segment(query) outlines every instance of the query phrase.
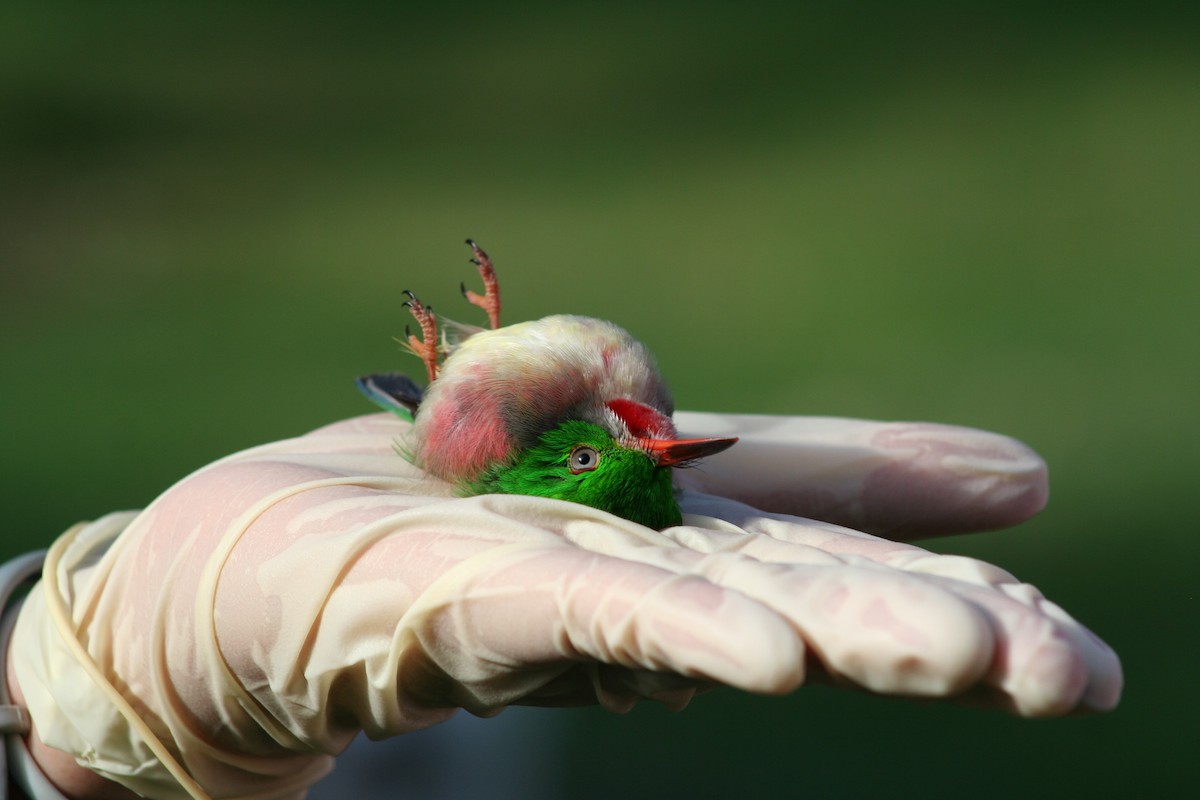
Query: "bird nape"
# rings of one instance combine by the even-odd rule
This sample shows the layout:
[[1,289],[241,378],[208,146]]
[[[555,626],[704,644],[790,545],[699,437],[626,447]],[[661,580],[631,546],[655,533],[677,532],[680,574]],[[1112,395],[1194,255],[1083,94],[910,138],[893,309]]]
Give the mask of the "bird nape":
[[730,447],[737,438],[679,439],[672,419],[673,401],[648,349],[619,326],[593,318],[561,314],[501,328],[498,284],[490,258],[471,240],[467,240],[486,288],[484,296],[462,289],[467,300],[489,312],[490,330],[446,322],[451,334],[440,337],[434,312],[409,291],[405,304],[421,328],[421,339],[407,332],[405,346],[424,361],[429,383],[424,393],[407,376],[391,373],[359,377],[358,386],[373,402],[414,423],[399,451],[434,476],[453,483],[461,495],[493,493],[533,495],[581,503],[658,530],[682,522],[670,471]]

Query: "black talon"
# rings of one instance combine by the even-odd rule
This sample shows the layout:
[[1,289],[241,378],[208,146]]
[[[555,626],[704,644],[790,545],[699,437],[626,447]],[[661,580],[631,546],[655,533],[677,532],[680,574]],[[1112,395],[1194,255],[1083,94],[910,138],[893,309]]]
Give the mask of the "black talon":
[[405,326],[405,334],[406,338],[411,337],[411,332],[410,327],[407,323]]
[[475,264],[473,265],[479,266],[480,265],[480,261],[473,257],[469,259],[470,263]]
[[406,301],[402,303],[402,307],[404,308],[411,309],[411,303],[408,301]]
[[465,241],[466,244],[472,247],[476,247],[476,244],[474,240],[468,237]]
[[460,283],[460,291],[463,297],[467,297],[467,288],[465,287],[465,283]]
[[417,298],[416,295],[411,291],[406,289],[402,292],[412,300],[416,302]]

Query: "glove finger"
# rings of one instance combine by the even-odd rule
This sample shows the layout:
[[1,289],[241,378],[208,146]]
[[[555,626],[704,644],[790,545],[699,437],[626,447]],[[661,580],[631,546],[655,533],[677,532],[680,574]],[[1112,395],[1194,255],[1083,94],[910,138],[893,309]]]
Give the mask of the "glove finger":
[[999,587],[1008,597],[1035,609],[1054,621],[1076,649],[1086,665],[1088,680],[1079,704],[1079,710],[1108,711],[1115,707],[1119,701],[1123,685],[1123,671],[1119,657],[1108,645],[1056,604],[1044,598],[1036,588],[1028,584],[1006,584]]
[[[899,573],[853,566],[819,566],[765,565],[739,555],[715,554],[698,563],[699,574],[764,603],[792,621],[829,673],[844,677],[865,688],[886,693],[941,696],[961,691],[982,676],[992,654],[992,638],[989,628],[971,606],[935,586]],[[769,578],[763,574],[765,567],[771,567]]]
[[1021,522],[1041,510],[1048,494],[1044,461],[1027,446],[1009,437],[964,427],[919,423],[886,423],[840,418],[709,414],[679,411],[675,416],[679,429],[689,436],[739,436],[739,445],[704,462],[702,468],[681,476],[681,486],[739,499],[765,510],[821,519],[900,540],[1006,527]]
[[446,575],[420,597],[403,619],[433,663],[462,688],[452,699],[477,713],[533,695],[578,661],[592,660],[636,670],[663,671],[765,693],[789,692],[803,681],[805,647],[786,619],[740,593],[719,587],[700,577],[575,549],[565,542],[559,547],[513,545],[490,551],[481,562],[473,558]]
[[1081,702],[1090,680],[1088,663],[1071,634],[1056,620],[1036,609],[993,590],[957,583],[950,588],[977,606],[992,626],[996,642],[995,656],[983,684],[998,689],[997,701],[1008,710],[1026,716],[1047,716],[1064,714],[1074,710]]

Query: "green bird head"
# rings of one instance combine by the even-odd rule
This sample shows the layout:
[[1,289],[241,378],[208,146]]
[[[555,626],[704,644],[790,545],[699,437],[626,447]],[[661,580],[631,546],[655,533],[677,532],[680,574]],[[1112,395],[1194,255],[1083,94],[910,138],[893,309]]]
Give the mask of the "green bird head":
[[[434,475],[454,483],[461,494],[502,493],[532,495],[578,502],[657,529],[681,523],[681,515],[673,488],[672,469],[728,448],[736,438],[679,439],[671,418],[674,403],[648,349],[616,324],[592,318],[562,315],[490,330],[467,329],[453,346],[439,345],[432,312],[411,295],[408,305],[423,328],[424,340],[409,336],[409,347],[425,360],[431,383],[421,397],[413,382],[396,375],[359,378],[359,385],[371,398],[396,411],[399,404],[413,411],[414,426],[404,448],[414,462]],[[494,273],[485,254],[472,243],[489,291],[483,298],[463,291],[498,320],[499,305]]]
[[675,497],[671,468],[730,446],[734,440],[652,440],[630,446],[622,445],[605,427],[581,420],[569,419],[542,434],[534,445],[514,452],[511,458],[497,462],[484,470],[478,478],[464,484],[469,494],[496,493],[532,495],[575,502],[597,508],[652,528],[660,529],[681,523],[681,513]]

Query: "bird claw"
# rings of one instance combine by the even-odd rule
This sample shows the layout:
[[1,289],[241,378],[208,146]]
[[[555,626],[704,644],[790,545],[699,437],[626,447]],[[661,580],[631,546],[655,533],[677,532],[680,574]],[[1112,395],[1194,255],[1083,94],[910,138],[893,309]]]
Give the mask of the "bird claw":
[[486,252],[481,249],[473,239],[467,239],[466,243],[472,248],[473,256],[470,261],[476,265],[485,287],[485,293],[481,295],[466,289],[465,284],[460,285],[464,297],[471,303],[481,308],[487,312],[492,330],[499,328],[500,298],[497,276],[491,261]]
[[[422,304],[414,292],[405,288],[402,293],[408,298],[401,305],[409,310],[420,327],[420,338],[412,334],[409,326],[405,325],[405,340],[401,343],[424,362],[430,384],[436,379],[438,368],[439,345],[436,318],[433,312],[433,307]],[[469,302],[483,309],[487,312],[492,329],[499,328],[500,298],[496,273],[488,255],[470,238],[465,241],[472,248],[473,256],[470,261],[477,266],[485,288],[485,293],[480,295],[466,288],[465,283],[460,283],[460,291]]]
[[426,368],[428,379],[431,384],[436,378],[438,365],[438,347],[436,317],[433,312],[433,307],[423,305],[412,291],[403,291],[410,299],[401,305],[409,309],[421,329],[421,338],[411,334],[409,326],[405,325],[405,332],[408,348],[416,355],[421,358]]

